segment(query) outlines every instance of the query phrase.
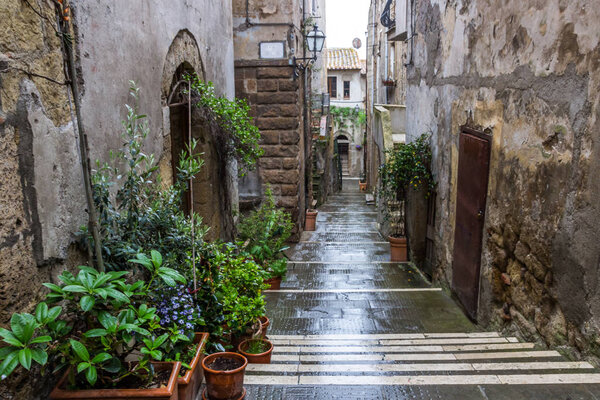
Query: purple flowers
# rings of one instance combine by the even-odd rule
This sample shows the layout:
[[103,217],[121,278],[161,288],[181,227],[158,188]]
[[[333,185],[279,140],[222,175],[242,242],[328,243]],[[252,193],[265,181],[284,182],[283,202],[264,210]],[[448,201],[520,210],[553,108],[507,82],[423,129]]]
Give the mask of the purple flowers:
[[179,285],[174,288],[162,288],[154,292],[154,302],[157,308],[157,313],[160,318],[160,323],[162,327],[169,328],[173,327],[179,329],[181,333],[186,335],[193,334],[196,323],[201,317],[201,309],[194,304],[194,299],[185,285]]

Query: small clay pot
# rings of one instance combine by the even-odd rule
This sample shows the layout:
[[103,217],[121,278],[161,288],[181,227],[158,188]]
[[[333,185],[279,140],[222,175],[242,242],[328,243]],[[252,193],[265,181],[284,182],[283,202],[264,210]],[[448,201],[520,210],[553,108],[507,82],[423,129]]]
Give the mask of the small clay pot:
[[183,377],[179,376],[177,381],[178,383],[178,400],[195,400],[198,394],[204,378],[203,370],[201,367],[201,363],[204,356],[204,350],[209,337],[209,333],[195,333],[194,343],[198,343],[197,350],[195,355],[190,364],[190,368]]
[[[221,352],[206,356],[202,362],[202,366],[206,381],[206,398],[213,400],[226,400],[243,398],[244,391],[243,384],[245,369],[249,361],[242,355],[231,352]],[[227,371],[222,371],[214,370],[208,367],[212,362],[219,358],[230,359],[234,359],[243,363],[239,368]]]
[[[249,363],[264,364],[270,364],[271,360],[272,350],[273,352],[273,346],[272,342],[266,339],[258,338],[253,338],[244,341],[238,345],[238,350],[243,356],[247,358]],[[266,352],[256,354],[252,353],[248,353],[244,350],[246,350],[250,344],[254,340],[262,341],[268,343],[269,348]]]
[[50,399],[57,400],[86,400],[105,399],[109,400],[124,399],[146,400],[150,399],[157,400],[178,400],[178,395],[177,382],[181,366],[180,362],[159,362],[153,363],[155,370],[159,371],[167,369],[171,371],[170,377],[166,386],[158,388],[148,389],[138,389],[134,388],[128,389],[96,389],[70,390],[64,389],[70,370],[67,371],[50,394]]
[[367,183],[365,182],[359,182],[359,189],[361,192],[365,192],[367,188]]
[[267,316],[263,316],[259,318],[261,325],[261,337],[265,339],[266,335],[270,322],[269,318]]
[[407,262],[407,241],[406,237],[392,237],[388,237],[390,243],[391,253],[391,261],[402,262]]
[[279,290],[281,285],[282,277],[272,277],[264,281],[267,284],[271,286],[267,289],[270,290]]
[[318,211],[314,210],[306,210],[305,231],[315,231],[316,225],[316,220],[318,213]]

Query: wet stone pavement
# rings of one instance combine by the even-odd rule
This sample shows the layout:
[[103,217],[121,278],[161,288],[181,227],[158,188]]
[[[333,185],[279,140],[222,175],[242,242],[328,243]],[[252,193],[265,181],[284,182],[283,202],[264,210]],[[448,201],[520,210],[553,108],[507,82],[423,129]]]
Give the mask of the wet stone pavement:
[[408,264],[389,262],[389,243],[376,231],[374,207],[366,205],[364,194],[359,193],[357,179],[344,179],[344,189],[320,208],[315,232],[304,232],[301,241],[288,251],[290,262],[287,277],[280,290],[267,292],[267,314],[271,320],[269,335],[275,346],[271,364],[249,364],[245,375],[246,399],[545,399],[600,399],[600,373],[587,362],[571,362],[555,351],[494,332],[483,332],[466,318],[462,311],[446,293],[428,283]]

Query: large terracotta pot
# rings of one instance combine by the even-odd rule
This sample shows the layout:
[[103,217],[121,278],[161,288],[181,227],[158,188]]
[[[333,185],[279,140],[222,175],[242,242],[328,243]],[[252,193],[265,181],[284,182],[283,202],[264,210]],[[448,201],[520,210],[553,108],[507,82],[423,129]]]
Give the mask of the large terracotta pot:
[[360,192],[365,192],[367,188],[367,183],[365,182],[359,182],[359,188]]
[[204,350],[209,337],[209,333],[195,333],[194,343],[198,343],[196,354],[190,364],[190,369],[188,369],[184,376],[178,376],[178,400],[195,400],[199,392],[204,376],[203,370],[201,366],[202,359],[204,358]]
[[50,395],[50,399],[57,400],[69,399],[88,400],[102,399],[107,400],[132,399],[141,400],[178,400],[178,386],[177,382],[181,366],[181,362],[169,363],[165,362],[163,363],[153,363],[155,370],[159,371],[167,369],[171,371],[170,377],[167,386],[153,389],[98,389],[70,390],[64,389],[70,370],[65,373]]
[[319,211],[313,210],[306,210],[305,231],[315,231],[316,225],[316,220],[318,212]]
[[[246,340],[239,344],[238,351],[245,357],[246,357],[249,363],[264,364],[270,364],[273,349],[273,345],[271,341],[265,339],[259,338],[254,338]],[[269,347],[267,351],[257,354],[245,352],[250,344],[253,340],[259,340],[268,343]]]
[[264,338],[266,337],[266,333],[267,333],[270,322],[269,318],[267,316],[263,316],[258,319],[260,319],[261,327],[261,337]]
[[273,277],[263,281],[267,284],[271,286],[267,289],[270,290],[279,290],[281,285],[282,277]]
[[402,262],[407,262],[407,242],[406,237],[388,237],[390,243],[391,253],[391,261]]
[[[243,356],[239,354],[230,352],[213,353],[202,360],[202,367],[204,371],[206,382],[206,398],[213,400],[224,400],[237,399],[241,397],[244,391],[243,384],[245,369],[248,363],[247,359]],[[214,370],[208,367],[213,361],[220,358],[240,360],[243,364],[239,367],[233,370],[225,371]]]

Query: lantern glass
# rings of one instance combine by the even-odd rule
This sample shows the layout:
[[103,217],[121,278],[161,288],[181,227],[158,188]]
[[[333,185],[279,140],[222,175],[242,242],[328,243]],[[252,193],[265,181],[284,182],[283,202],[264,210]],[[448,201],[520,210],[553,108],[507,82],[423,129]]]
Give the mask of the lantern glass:
[[321,52],[323,48],[325,39],[325,34],[321,31],[317,29],[319,28],[315,25],[313,30],[310,31],[306,36],[306,44],[309,51],[315,53]]

